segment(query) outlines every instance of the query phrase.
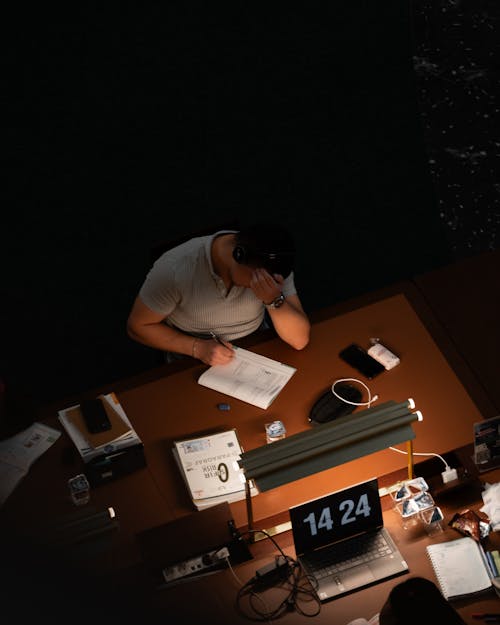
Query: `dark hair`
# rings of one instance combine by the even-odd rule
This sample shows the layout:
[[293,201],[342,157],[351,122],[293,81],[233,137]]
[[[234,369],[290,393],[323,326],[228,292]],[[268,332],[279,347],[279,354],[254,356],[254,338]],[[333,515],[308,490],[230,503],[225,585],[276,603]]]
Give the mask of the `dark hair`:
[[435,622],[450,625],[465,625],[465,622],[444,597],[437,586],[430,580],[417,576],[408,579],[393,587],[379,615],[379,625],[421,625],[426,622]]
[[233,251],[233,256],[238,263],[254,267],[263,267],[271,273],[276,273],[287,277],[293,269],[295,250],[293,239],[288,231],[280,225],[261,223],[243,228],[235,234],[235,247]]

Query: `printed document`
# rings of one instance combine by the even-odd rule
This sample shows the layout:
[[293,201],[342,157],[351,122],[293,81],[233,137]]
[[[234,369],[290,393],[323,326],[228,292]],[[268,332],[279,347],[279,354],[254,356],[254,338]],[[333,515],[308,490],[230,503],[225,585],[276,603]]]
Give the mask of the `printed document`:
[[20,481],[28,472],[31,465],[41,455],[59,438],[61,432],[39,422],[34,422],[31,426],[8,439],[0,441],[0,505],[2,505]]
[[211,367],[202,374],[198,380],[199,384],[259,407],[266,409],[277,396],[296,371],[293,367],[241,348],[234,347],[235,355],[230,363],[223,365],[216,365]]

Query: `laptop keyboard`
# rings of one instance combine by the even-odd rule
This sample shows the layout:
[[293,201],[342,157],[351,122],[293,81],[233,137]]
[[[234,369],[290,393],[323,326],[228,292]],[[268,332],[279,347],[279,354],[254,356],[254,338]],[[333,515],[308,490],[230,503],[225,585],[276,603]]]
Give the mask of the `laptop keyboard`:
[[307,555],[307,562],[309,566],[313,571],[316,578],[320,579],[330,575],[335,574],[359,564],[366,563],[391,553],[392,549],[384,537],[381,533],[371,535],[363,536],[356,539],[328,547]]

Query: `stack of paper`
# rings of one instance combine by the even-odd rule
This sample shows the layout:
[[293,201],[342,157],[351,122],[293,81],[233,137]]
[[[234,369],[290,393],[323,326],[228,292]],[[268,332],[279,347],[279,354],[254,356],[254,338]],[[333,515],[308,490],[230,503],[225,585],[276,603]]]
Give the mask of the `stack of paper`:
[[[173,453],[189,491],[194,504],[198,510],[224,502],[231,502],[244,499],[246,495],[244,476],[237,463],[242,451],[235,429],[231,429],[201,437],[181,440],[174,442]],[[252,483],[251,490],[251,496],[258,493]]]
[[78,450],[84,462],[88,462],[94,458],[104,453],[110,453],[141,442],[137,434],[133,428],[122,406],[114,393],[110,393],[102,396],[104,406],[112,426],[109,430],[92,435],[87,429],[78,404],[58,412],[59,419]]

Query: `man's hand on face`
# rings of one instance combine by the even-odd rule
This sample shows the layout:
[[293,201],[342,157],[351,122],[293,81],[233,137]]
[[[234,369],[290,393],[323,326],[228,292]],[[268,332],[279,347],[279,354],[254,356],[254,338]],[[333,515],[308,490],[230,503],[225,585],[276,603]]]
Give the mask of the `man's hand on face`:
[[250,283],[250,287],[258,299],[267,304],[273,302],[281,293],[284,280],[283,276],[276,274],[271,275],[268,271],[263,268],[258,268],[253,271]]

